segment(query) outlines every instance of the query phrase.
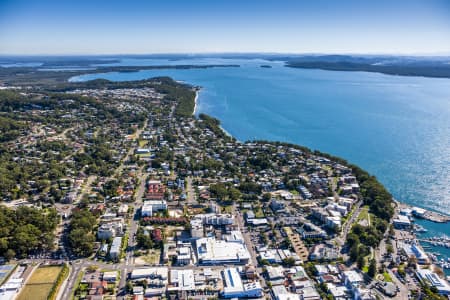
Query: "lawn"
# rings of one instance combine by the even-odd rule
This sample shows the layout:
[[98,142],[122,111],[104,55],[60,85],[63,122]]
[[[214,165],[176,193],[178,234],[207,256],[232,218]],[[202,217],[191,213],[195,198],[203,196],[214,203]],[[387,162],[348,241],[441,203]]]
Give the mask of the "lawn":
[[31,285],[27,284],[25,285],[17,298],[19,300],[46,300],[48,296],[53,285],[53,283],[49,283],[51,284],[45,284]]
[[145,140],[139,140],[139,147],[142,148],[146,146],[147,145],[147,141]]
[[360,214],[359,214],[357,219],[357,223],[361,224],[365,224],[365,226],[369,226],[370,225],[370,221],[371,219],[369,213],[369,207],[367,206],[363,206],[361,209]]
[[30,278],[22,290],[17,298],[19,300],[46,300],[48,296],[53,285],[62,269],[61,266],[48,266],[40,267],[33,272]]
[[37,269],[35,271],[32,275],[30,279],[28,280],[27,284],[34,284],[49,283],[53,283],[57,278],[62,268],[61,266],[48,266],[43,267],[40,267]]
[[392,282],[392,279],[389,273],[388,272],[384,272],[383,274],[384,278],[384,281],[387,282]]

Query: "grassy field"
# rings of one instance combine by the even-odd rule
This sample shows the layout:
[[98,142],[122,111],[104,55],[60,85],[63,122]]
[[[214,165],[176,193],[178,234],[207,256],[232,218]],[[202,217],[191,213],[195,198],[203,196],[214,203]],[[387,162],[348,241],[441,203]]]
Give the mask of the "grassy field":
[[363,206],[361,209],[360,213],[357,219],[357,223],[367,226],[370,226],[370,220],[371,220],[369,212],[369,207],[367,206]]
[[392,282],[392,279],[389,273],[385,271],[383,274],[384,280],[386,282]]
[[142,148],[146,146],[148,142],[145,140],[139,140],[139,147]]
[[49,293],[54,283],[62,269],[62,266],[51,266],[49,267],[40,267],[34,271],[31,277],[23,288],[16,300],[46,300]]

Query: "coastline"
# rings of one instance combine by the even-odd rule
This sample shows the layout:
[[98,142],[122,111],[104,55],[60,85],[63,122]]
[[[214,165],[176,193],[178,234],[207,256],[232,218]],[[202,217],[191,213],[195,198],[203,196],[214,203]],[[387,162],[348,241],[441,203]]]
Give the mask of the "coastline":
[[[195,116],[197,115],[199,93],[200,93],[201,88],[197,88],[195,91],[194,106],[192,115]],[[239,142],[241,142],[238,140],[231,134],[221,125],[219,125],[220,130],[227,136],[234,139]]]
[[194,103],[194,107],[192,115],[195,116],[196,114],[199,94],[199,89],[196,89],[195,94]]

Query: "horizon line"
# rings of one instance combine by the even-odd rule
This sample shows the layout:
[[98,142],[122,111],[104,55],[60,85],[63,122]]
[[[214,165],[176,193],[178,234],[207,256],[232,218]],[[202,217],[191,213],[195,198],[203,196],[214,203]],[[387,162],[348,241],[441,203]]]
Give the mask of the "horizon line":
[[276,56],[281,55],[304,56],[327,55],[342,55],[365,56],[407,56],[445,57],[450,56],[450,52],[418,52],[416,53],[412,52],[408,53],[396,52],[267,52],[239,51],[235,52],[231,51],[227,51],[223,52],[157,52],[135,53],[87,53],[83,52],[77,53],[6,53],[0,53],[0,57],[44,57],[48,56],[53,57],[88,56],[133,56],[168,55],[166,56],[175,55],[184,55],[188,56],[205,55],[272,55]]

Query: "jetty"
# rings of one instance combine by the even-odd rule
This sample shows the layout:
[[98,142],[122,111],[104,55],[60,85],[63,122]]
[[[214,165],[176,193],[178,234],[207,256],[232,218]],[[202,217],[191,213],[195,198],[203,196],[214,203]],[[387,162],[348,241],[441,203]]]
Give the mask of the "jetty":
[[395,202],[398,208],[401,213],[402,214],[415,217],[415,218],[424,219],[434,222],[439,223],[445,223],[450,222],[450,216],[445,214],[433,211],[432,211],[417,207],[414,207],[404,203],[402,203],[394,199]]
[[450,221],[450,216],[449,216],[439,213],[426,210],[422,216],[422,218],[423,218],[430,221],[438,223],[446,223]]

